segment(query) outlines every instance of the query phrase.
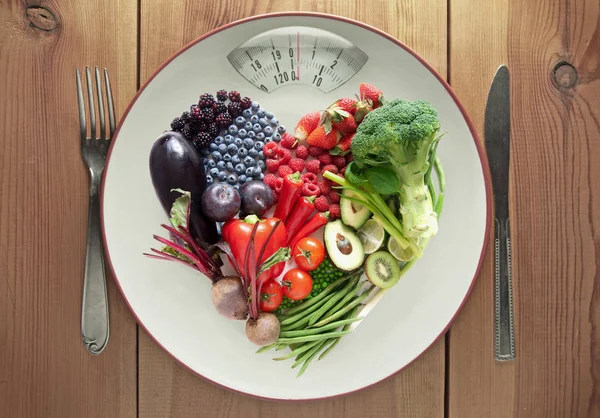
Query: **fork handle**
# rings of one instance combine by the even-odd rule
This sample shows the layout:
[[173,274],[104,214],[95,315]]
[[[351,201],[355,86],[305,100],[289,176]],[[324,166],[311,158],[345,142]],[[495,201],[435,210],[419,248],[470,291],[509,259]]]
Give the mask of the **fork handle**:
[[100,210],[99,191],[100,175],[91,174],[86,251],[81,326],[84,347],[92,354],[96,355],[101,353],[107,344],[109,336],[109,314],[103,248],[100,225]]

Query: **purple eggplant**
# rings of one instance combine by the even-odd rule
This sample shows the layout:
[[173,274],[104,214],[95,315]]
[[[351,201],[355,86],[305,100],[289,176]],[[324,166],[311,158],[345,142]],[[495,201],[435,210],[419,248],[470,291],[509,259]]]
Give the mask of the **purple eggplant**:
[[213,245],[218,241],[217,225],[207,217],[202,210],[201,197],[206,188],[206,176],[201,156],[195,148],[182,134],[175,132],[166,132],[155,140],[150,153],[149,165],[152,182],[158,197],[165,211],[169,213],[174,202],[181,194],[172,190],[177,188],[190,192],[192,200],[190,218],[190,233],[201,244]]

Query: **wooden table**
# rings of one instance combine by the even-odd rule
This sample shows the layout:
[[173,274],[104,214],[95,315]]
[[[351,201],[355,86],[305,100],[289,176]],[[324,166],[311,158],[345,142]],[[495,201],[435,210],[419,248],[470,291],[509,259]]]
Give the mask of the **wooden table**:
[[[24,1],[6,0],[0,4],[0,414],[1,418],[165,417],[423,417],[482,418],[487,417],[600,418],[600,184],[600,64],[600,3],[596,0],[402,0],[305,0],[251,1],[51,0],[27,8]],[[513,117],[511,199],[516,310],[517,361],[500,364],[493,360],[493,284],[491,247],[472,295],[448,334],[408,368],[384,382],[356,394],[327,401],[293,404],[261,401],[220,389],[187,372],[153,342],[136,324],[110,277],[111,340],[104,354],[93,358],[82,347],[79,328],[87,211],[88,178],[80,157],[74,76],[75,67],[98,65],[110,68],[119,115],[140,86],[162,62],[185,43],[218,26],[246,16],[284,10],[312,10],[356,18],[392,34],[416,50],[448,79],[482,133],[485,98],[496,67],[503,62],[511,68]]]

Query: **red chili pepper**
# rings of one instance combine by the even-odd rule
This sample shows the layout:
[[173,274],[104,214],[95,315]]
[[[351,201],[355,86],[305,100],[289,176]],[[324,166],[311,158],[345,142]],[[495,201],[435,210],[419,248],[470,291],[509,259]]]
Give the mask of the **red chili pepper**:
[[285,224],[287,233],[287,243],[289,244],[299,230],[309,219],[315,210],[314,205],[315,196],[305,196],[298,200],[293,209]]
[[323,226],[326,225],[329,220],[329,211],[325,212],[320,212],[311,218],[298,232],[292,241],[290,247],[291,251],[293,252],[298,241],[307,236],[311,234]]
[[297,172],[292,174],[288,174],[284,179],[283,184],[276,209],[273,217],[280,219],[283,222],[285,222],[291,211],[295,202],[300,195],[304,182],[301,178],[300,173]]

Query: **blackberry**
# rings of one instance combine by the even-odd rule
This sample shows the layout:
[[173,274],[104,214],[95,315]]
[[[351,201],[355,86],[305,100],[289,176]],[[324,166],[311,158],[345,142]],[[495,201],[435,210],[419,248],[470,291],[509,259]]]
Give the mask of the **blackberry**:
[[192,132],[191,131],[188,127],[186,127],[182,129],[181,132],[188,140],[191,140],[193,136]]
[[197,104],[194,104],[190,106],[190,116],[192,120],[200,120],[201,110]]
[[192,133],[194,135],[200,132],[206,132],[208,128],[208,124],[206,122],[198,120],[193,120],[195,121],[190,122],[188,126]]
[[189,123],[191,119],[190,113],[188,112],[183,112],[180,118],[180,119],[186,123]]
[[209,146],[210,143],[212,138],[211,137],[207,132],[201,132],[194,136],[193,141],[194,146],[199,150],[203,149]]
[[202,108],[208,108],[213,106],[215,102],[213,95],[209,93],[205,93],[200,96],[198,105]]
[[203,108],[201,112],[200,119],[200,120],[204,121],[208,123],[213,122],[214,118],[214,113],[212,107],[208,107],[210,108]]
[[208,125],[207,130],[208,134],[212,137],[210,138],[215,138],[219,133],[219,126],[216,124],[218,123],[213,122]]
[[213,107],[214,114],[217,115],[223,113],[228,110],[227,106],[223,103],[219,102],[214,104]]
[[230,115],[235,118],[241,114],[243,109],[242,108],[241,103],[237,102],[230,102],[227,107],[227,109]]
[[174,118],[170,125],[172,130],[177,132],[181,132],[185,125],[185,122],[179,118]]
[[243,110],[248,109],[252,106],[252,101],[249,97],[244,97],[240,102]]
[[223,102],[227,100],[228,99],[228,95],[227,91],[222,89],[222,90],[217,91],[216,96],[219,101]]
[[218,115],[217,116],[215,120],[216,124],[218,124],[220,128],[227,128],[233,121],[233,120],[231,116],[228,112],[225,112]]
[[228,96],[231,102],[238,102],[241,100],[241,96],[240,93],[234,90],[232,91],[230,91]]

